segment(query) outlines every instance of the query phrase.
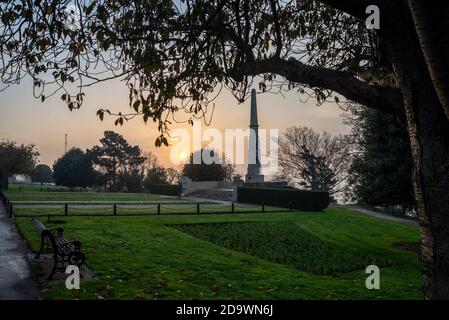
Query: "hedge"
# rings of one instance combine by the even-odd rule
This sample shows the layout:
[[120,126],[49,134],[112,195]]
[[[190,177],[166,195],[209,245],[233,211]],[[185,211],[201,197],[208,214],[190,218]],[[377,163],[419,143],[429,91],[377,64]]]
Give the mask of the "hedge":
[[152,194],[156,194],[174,196],[178,196],[180,191],[180,187],[179,185],[161,184],[155,184],[150,187],[150,191]]
[[321,192],[309,191],[287,188],[265,188],[243,187],[238,187],[238,201],[245,203],[264,204],[273,206],[284,207],[291,207],[294,209],[309,211],[321,211],[329,206],[329,194],[326,192]]

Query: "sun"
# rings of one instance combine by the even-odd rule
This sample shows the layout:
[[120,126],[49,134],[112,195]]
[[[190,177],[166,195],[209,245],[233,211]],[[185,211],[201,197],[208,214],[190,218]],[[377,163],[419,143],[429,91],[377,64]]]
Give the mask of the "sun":
[[186,151],[182,150],[179,154],[179,156],[178,154],[179,158],[181,161],[185,161],[188,157],[188,155]]

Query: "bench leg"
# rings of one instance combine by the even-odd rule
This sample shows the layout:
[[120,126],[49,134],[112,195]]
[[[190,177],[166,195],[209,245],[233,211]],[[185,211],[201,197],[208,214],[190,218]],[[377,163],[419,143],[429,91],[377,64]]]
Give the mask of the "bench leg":
[[57,255],[54,255],[54,263],[53,268],[48,278],[48,280],[51,280],[52,279],[57,267],[58,260],[57,259]]
[[45,240],[43,236],[41,236],[41,243],[40,248],[38,252],[35,257],[35,259],[39,259],[40,255],[42,252],[44,246],[44,242]]

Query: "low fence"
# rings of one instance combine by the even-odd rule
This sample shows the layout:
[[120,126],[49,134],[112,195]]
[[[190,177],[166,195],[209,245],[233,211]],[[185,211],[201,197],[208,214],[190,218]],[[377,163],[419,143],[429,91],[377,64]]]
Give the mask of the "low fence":
[[6,197],[2,191],[0,191],[0,200],[8,216],[11,217],[13,216],[13,205],[11,201]]
[[286,207],[269,206],[264,204],[254,204],[228,203],[192,202],[155,202],[151,204],[124,204],[119,202],[108,204],[75,204],[68,202],[61,204],[48,205],[44,204],[25,204],[19,203],[15,204],[6,197],[4,193],[0,191],[0,199],[8,216],[11,217],[20,217],[53,216],[57,217],[66,216],[133,216],[166,215],[187,215],[210,214],[232,214],[278,212],[286,212],[301,211],[295,209],[291,204]]
[[278,212],[289,212],[294,211],[293,207],[289,209],[277,207],[261,205],[253,205],[233,203],[225,204],[219,204],[195,202],[188,202],[184,203],[156,203],[148,205],[126,205],[114,203],[110,205],[70,205],[68,202],[63,205],[50,205],[46,206],[20,205],[20,204],[13,206],[11,202],[11,215],[18,217],[22,217],[51,216],[55,217],[74,216],[147,216],[170,215],[188,215],[211,214],[232,214]]

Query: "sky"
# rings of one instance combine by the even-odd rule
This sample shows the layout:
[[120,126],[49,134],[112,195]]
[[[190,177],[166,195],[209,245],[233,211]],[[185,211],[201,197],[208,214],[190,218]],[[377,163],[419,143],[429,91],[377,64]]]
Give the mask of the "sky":
[[[121,126],[114,126],[114,117],[106,117],[102,123],[96,115],[98,108],[109,108],[113,111],[129,112],[128,90],[124,83],[117,80],[101,83],[86,90],[85,101],[81,109],[70,111],[60,98],[60,94],[46,99],[44,103],[33,97],[31,80],[25,80],[22,84],[12,86],[0,93],[0,139],[8,139],[27,144],[35,143],[40,153],[39,163],[51,165],[64,153],[64,136],[67,132],[69,147],[89,148],[98,143],[105,130],[113,130],[121,134],[133,145],[139,145],[143,151],[150,151],[157,156],[161,164],[168,167],[174,166],[170,160],[170,147],[155,148],[154,142],[158,134],[155,124],[149,122],[146,126],[141,118],[136,118]],[[308,126],[320,131],[324,130],[332,134],[348,133],[350,128],[343,124],[342,112],[337,105],[330,103],[318,107],[312,98],[306,103],[300,102],[298,93],[292,91],[284,97],[278,94],[266,93],[259,93],[257,97],[259,122],[260,128],[271,129],[278,129],[280,133],[290,126]],[[250,113],[250,99],[241,104],[227,91],[223,90],[215,103],[215,109],[210,127],[219,129],[248,128]],[[173,124],[172,129],[183,127],[188,128],[188,124]],[[203,122],[203,129],[207,128]]]

